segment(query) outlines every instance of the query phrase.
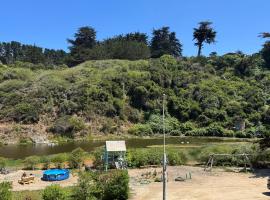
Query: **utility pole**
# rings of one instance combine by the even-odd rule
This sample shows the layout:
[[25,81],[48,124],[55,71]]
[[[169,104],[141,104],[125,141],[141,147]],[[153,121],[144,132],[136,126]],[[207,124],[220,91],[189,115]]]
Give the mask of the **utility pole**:
[[164,109],[165,105],[165,94],[163,94],[163,106],[162,113],[163,113],[162,117],[163,129],[163,200],[166,200],[166,196],[167,182],[167,174],[166,167],[167,161],[166,156],[166,152],[165,145],[166,147],[165,138],[165,107]]

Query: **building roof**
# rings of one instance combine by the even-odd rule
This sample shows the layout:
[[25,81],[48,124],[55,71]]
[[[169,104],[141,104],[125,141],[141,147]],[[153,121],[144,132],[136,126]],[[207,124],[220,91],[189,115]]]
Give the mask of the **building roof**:
[[106,150],[109,152],[117,152],[126,151],[126,148],[125,141],[106,141]]

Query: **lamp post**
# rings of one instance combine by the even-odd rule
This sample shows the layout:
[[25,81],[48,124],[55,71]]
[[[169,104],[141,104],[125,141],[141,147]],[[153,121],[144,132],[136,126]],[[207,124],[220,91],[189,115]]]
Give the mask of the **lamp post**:
[[165,145],[166,147],[165,138],[165,107],[164,109],[165,105],[164,106],[165,102],[165,94],[163,94],[163,104],[162,115],[163,131],[163,200],[166,200],[166,195],[167,181],[167,177],[166,166],[167,162],[166,156],[166,152]]

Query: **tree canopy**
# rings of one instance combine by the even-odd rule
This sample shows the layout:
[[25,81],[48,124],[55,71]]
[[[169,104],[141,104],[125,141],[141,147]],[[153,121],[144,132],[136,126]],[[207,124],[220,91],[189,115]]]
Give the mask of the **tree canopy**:
[[193,40],[196,40],[195,45],[198,46],[198,57],[201,56],[201,51],[203,47],[204,43],[210,44],[215,42],[216,32],[211,26],[212,24],[213,23],[208,21],[204,21],[199,23],[199,27],[198,28],[194,28],[193,36]]
[[170,32],[170,28],[168,27],[163,27],[159,29],[154,29],[152,33],[153,35],[150,45],[151,51],[151,55],[153,58],[157,58],[162,56],[163,55],[168,54],[177,57],[181,56],[182,50],[182,45],[178,39],[176,37],[176,33],[174,32]]
[[[263,58],[265,62],[265,66],[269,69],[270,69],[270,40],[267,40],[264,44],[262,50],[261,49],[262,58]],[[270,38],[270,33],[266,32],[264,32],[259,35],[259,36],[263,38],[267,38],[266,39]]]

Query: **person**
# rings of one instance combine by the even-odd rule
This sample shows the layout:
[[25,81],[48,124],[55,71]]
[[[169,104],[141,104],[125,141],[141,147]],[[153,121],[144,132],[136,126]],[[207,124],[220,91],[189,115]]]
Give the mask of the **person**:
[[26,177],[28,175],[24,172],[22,175],[22,177]]

